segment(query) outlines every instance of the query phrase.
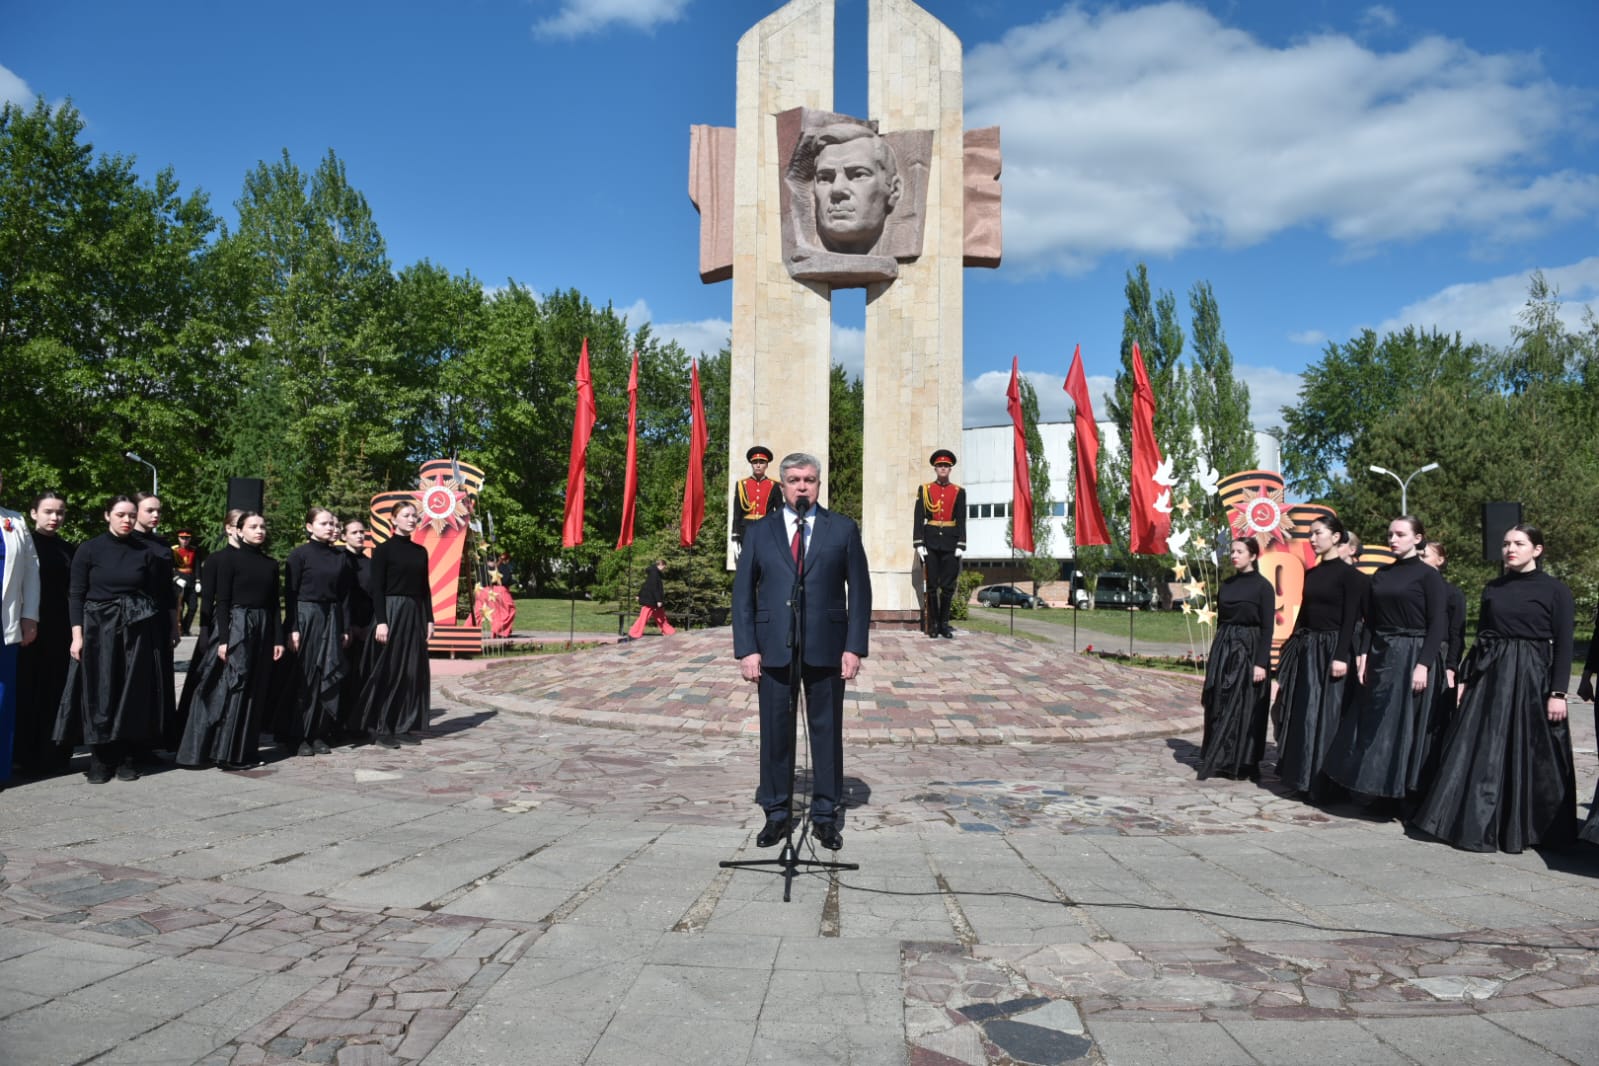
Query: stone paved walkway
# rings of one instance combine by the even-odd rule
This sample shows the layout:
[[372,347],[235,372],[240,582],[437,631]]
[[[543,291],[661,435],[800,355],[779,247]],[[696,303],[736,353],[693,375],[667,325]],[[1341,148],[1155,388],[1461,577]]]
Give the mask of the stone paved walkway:
[[[747,700],[710,633],[703,640],[654,640],[440,678],[431,738],[415,749],[342,748],[330,757],[280,759],[244,774],[170,770],[130,783],[88,786],[80,775],[12,786],[0,799],[0,1063],[32,1063],[641,1064],[1190,1064],[1599,1063],[1599,849],[1513,856],[1458,853],[1352,807],[1310,808],[1285,796],[1276,782],[1194,781],[1193,682],[1064,656],[1058,648],[981,636],[933,644],[946,667],[889,726],[864,724],[873,701],[855,700],[843,853],[860,871],[801,874],[785,904],[780,877],[718,867],[719,860],[772,855],[753,848],[755,744],[739,716],[687,698],[708,687]],[[947,723],[977,675],[992,680],[1009,727],[1042,733],[989,744]],[[1063,733],[1083,721],[1029,704],[1021,691],[1076,709],[1081,699],[1132,735],[1163,719],[1175,733],[1082,743]],[[1578,704],[1574,721],[1584,802],[1595,783],[1592,709]],[[861,688],[889,692],[889,638]],[[588,690],[603,726],[580,724]],[[1139,709],[1127,693],[1173,701]]]

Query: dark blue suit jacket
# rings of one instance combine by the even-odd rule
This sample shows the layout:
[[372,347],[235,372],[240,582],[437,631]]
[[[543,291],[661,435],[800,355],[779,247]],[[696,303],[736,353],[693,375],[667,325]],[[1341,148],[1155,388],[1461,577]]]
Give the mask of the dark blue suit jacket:
[[[870,575],[858,525],[851,519],[816,506],[804,567],[806,609],[805,664],[839,670],[844,651],[867,657],[871,602]],[[789,601],[795,578],[795,567],[782,508],[747,529],[734,581],[732,618],[735,656],[741,658],[759,651],[764,669],[790,665],[789,633],[792,614]]]

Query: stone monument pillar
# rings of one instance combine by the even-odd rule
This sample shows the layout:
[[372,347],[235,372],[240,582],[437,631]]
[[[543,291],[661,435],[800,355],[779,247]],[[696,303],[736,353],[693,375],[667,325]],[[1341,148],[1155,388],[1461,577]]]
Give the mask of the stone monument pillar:
[[706,283],[734,280],[729,471],[742,470],[744,450],[756,442],[786,452],[808,450],[824,462],[823,503],[826,498],[832,288],[867,287],[862,531],[873,574],[874,618],[911,622],[919,611],[911,533],[914,487],[928,478],[927,457],[938,446],[959,450],[962,424],[963,266],[998,266],[1000,254],[999,136],[997,128],[963,132],[962,49],[954,34],[910,0],[869,0],[869,112],[868,120],[832,113],[834,0],[793,0],[746,32],[738,46],[737,128],[692,127],[689,195],[701,214],[700,273]]

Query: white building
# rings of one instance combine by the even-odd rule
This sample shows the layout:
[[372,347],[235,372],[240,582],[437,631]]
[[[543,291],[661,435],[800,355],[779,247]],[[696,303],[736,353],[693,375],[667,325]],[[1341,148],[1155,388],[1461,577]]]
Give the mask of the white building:
[[[1013,498],[1013,425],[1007,424],[967,428],[962,433],[962,446],[952,479],[967,489],[967,565],[981,567],[984,562],[1007,564],[1020,557],[1007,545],[1006,536]],[[1072,422],[1042,422],[1038,426],[1051,476],[1050,501],[1034,501],[1035,511],[1048,511],[1051,534],[1047,552],[1056,559],[1069,559],[1076,555],[1069,535],[1074,484]],[[1276,436],[1256,431],[1257,468],[1280,470],[1280,446]],[[1120,446],[1114,422],[1098,422],[1102,460]],[[1218,471],[1223,477],[1235,471]]]

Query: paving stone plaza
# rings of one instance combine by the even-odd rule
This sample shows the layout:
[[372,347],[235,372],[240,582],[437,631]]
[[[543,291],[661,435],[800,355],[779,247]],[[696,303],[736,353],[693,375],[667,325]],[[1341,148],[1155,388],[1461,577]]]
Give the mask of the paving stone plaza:
[[[0,1063],[56,1063],[595,1064],[1212,1064],[1599,1063],[1599,850],[1478,856],[1409,837],[1400,824],[1344,806],[1318,810],[1286,797],[1269,771],[1262,782],[1197,781],[1198,680],[1110,665],[1054,644],[970,632],[951,642],[883,632],[847,705],[845,850],[856,872],[800,874],[786,904],[780,875],[717,865],[758,856],[754,692],[738,680],[727,630],[708,630],[572,653],[436,671],[430,737],[417,749],[339,748],[332,756],[275,760],[245,774],[168,769],[135,782],[88,786],[81,775],[16,784],[0,795]],[[1583,813],[1596,773],[1592,707],[1573,705]]]

